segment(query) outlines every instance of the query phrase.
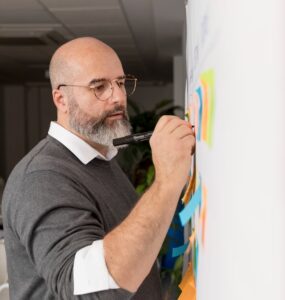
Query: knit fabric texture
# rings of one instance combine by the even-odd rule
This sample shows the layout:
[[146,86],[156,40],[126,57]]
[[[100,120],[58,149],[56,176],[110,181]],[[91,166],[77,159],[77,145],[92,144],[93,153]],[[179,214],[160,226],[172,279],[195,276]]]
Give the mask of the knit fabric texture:
[[54,138],[48,136],[19,162],[12,172],[5,187],[2,210],[4,225],[5,243],[11,300],[27,300],[80,299],[84,300],[95,299],[109,300],[113,299],[160,300],[161,296],[160,282],[156,264],[135,294],[130,293],[123,289],[114,289],[77,296],[73,296],[73,263],[76,252],[82,248],[91,244],[96,240],[101,239],[116,226],[122,222],[127,216],[138,200],[135,190],[115,160],[107,161],[96,159],[85,165],[64,146]]

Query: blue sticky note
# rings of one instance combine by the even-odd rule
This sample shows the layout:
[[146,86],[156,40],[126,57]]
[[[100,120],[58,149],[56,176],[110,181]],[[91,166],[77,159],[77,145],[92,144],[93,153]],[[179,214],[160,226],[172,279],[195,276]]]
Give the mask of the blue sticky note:
[[172,251],[172,257],[176,257],[182,255],[186,250],[189,244],[189,240],[187,243],[179,247],[173,248]]
[[191,199],[184,208],[179,214],[179,216],[182,226],[186,226],[185,225],[192,217],[195,212],[196,208],[200,205],[201,201],[201,186],[200,184],[197,190],[194,194]]

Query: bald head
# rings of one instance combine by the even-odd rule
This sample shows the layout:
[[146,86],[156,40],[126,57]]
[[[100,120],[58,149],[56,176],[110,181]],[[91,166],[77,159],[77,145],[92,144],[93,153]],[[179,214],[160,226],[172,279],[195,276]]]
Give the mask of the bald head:
[[58,48],[52,57],[49,68],[49,72],[52,89],[56,89],[60,84],[68,84],[73,83],[80,78],[91,63],[97,62],[99,70],[103,62],[108,60],[108,57],[115,57],[119,62],[119,59],[117,55],[111,47],[95,38],[89,37],[82,37],[70,41],[64,44]]

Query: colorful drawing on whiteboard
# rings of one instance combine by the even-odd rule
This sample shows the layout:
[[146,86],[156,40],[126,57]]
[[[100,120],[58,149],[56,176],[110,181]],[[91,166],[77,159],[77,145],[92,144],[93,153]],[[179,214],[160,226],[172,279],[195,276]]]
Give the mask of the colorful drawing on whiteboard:
[[[196,183],[197,187],[196,191],[192,194],[191,198],[187,203],[184,208],[179,215],[181,223],[185,225],[187,222],[191,222],[192,232],[189,238],[189,241],[180,247],[173,249],[173,256],[182,255],[185,251],[185,253],[190,254],[191,261],[179,287],[181,288],[182,292],[179,298],[181,300],[185,299],[192,300],[196,300],[196,285],[198,270],[199,257],[199,253],[200,249],[204,249],[205,245],[206,224],[207,208],[207,190],[206,185],[202,183],[201,176],[195,176],[198,178]],[[185,277],[189,278],[186,281]]]
[[186,112],[189,116],[191,121],[195,127],[195,131],[197,142],[202,141],[206,142],[211,148],[213,141],[213,128],[214,122],[215,100],[215,89],[214,91],[215,78],[214,69],[210,69],[200,74],[198,85],[188,106],[188,111]]
[[191,262],[188,266],[188,268],[179,286],[179,287],[182,291],[182,292],[179,297],[178,300],[195,300],[196,298],[196,289],[194,277],[193,272],[193,268],[191,264]]
[[[207,214],[207,188],[202,179],[202,174],[197,170],[196,157],[195,153],[193,166],[188,185],[185,190],[182,200],[184,207],[179,214],[180,222],[184,226],[190,222],[192,233],[186,244],[176,249],[173,253],[186,254],[190,254],[190,262],[179,287],[182,291],[178,299],[181,300],[196,300],[196,285],[198,274],[199,256],[199,252],[205,250]],[[215,74],[213,69],[209,69],[200,74],[196,89],[189,102],[186,112],[186,119],[195,126],[196,143],[205,142],[210,148],[213,144],[214,117],[215,107]],[[184,250],[179,252],[180,249]]]

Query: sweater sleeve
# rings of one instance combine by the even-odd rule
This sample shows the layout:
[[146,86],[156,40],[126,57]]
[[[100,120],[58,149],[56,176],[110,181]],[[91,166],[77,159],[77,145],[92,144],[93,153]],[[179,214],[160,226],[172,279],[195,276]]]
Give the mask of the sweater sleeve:
[[52,294],[60,299],[76,299],[80,300],[99,299],[105,300],[112,299],[129,299],[133,295],[124,289],[115,289],[74,296],[73,269],[76,252],[98,240],[103,239],[106,234],[100,208],[93,196],[89,195],[87,190],[66,176],[53,171],[38,171],[26,175],[19,197],[20,200],[15,210],[14,219],[16,231],[29,256],[37,271],[38,275],[44,279],[49,290]]

